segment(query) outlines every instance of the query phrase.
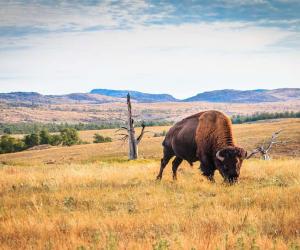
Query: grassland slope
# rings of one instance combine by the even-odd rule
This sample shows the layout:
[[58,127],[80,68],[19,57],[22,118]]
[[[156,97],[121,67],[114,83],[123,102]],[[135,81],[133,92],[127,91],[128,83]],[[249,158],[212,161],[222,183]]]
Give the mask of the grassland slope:
[[[154,180],[158,170],[162,137],[146,137],[140,148],[141,159],[136,161],[127,161],[126,156],[126,145],[122,146],[119,142],[62,147],[12,154],[0,155],[0,249],[300,249],[300,163],[298,150],[300,143],[300,119],[288,119],[280,122],[236,125],[234,130],[238,143],[249,149],[279,128],[286,128],[282,139],[293,138],[293,142],[285,148],[275,148],[274,153],[277,157],[270,161],[255,159],[246,161],[241,171],[241,177],[238,184],[230,186],[224,184],[221,177],[217,174],[216,183],[212,184],[200,175],[197,166],[192,168],[185,164],[180,168],[177,182],[172,181],[169,166],[165,172],[164,178],[160,183]],[[106,130],[107,135],[113,134],[114,130]],[[83,136],[87,138],[93,135],[86,132]],[[156,130],[166,130],[165,126]]]

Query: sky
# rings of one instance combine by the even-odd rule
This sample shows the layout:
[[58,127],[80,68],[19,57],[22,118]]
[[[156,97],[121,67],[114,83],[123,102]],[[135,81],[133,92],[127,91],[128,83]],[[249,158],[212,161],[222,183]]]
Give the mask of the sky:
[[59,0],[0,0],[0,92],[25,91],[33,91],[45,94],[60,94],[80,92],[87,92],[95,88],[127,89],[153,93],[169,93],[178,98],[185,98],[201,92],[220,89],[269,89],[287,87],[300,87],[300,0],[166,0],[162,1],[128,0]]

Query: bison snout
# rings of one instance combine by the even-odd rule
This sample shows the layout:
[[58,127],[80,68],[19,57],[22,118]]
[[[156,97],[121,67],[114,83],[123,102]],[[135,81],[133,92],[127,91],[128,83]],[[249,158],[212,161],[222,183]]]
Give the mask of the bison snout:
[[238,175],[232,175],[234,176],[230,176],[225,179],[225,182],[226,180],[229,184],[233,184],[237,182],[238,180]]

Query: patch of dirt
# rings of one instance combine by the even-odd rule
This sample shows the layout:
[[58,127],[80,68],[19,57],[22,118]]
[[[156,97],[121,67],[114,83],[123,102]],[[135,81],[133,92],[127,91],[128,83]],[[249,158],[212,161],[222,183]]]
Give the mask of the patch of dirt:
[[26,149],[26,151],[37,150],[42,150],[47,149],[53,147],[51,145],[47,144],[42,144],[44,145],[39,145]]

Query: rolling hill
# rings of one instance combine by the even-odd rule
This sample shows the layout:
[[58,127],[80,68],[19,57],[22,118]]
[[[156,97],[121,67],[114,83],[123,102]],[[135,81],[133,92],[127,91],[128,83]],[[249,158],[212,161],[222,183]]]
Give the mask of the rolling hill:
[[223,103],[253,103],[276,102],[283,102],[287,101],[300,100],[300,88],[281,88],[283,89],[265,90],[267,89],[247,90],[243,91],[230,89],[218,90],[200,93],[192,97],[182,100],[177,99],[168,94],[157,94],[145,93],[137,91],[126,90],[94,89],[88,93],[74,93],[63,95],[44,95],[34,92],[22,92],[0,93],[0,103],[4,103],[10,106],[34,106],[39,105],[39,106],[51,104],[71,104],[75,103],[86,104],[99,104],[116,102],[120,102],[124,103],[127,93],[129,92],[133,101],[141,103],[151,103],[174,102],[200,102]]
[[98,94],[80,93],[75,93],[64,95],[44,95],[34,92],[12,92],[10,93],[0,93],[0,102],[9,104],[13,106],[33,106],[37,105],[56,104],[60,104],[77,103],[96,104],[125,101],[120,98],[107,96]]
[[197,101],[197,102],[201,101],[212,102],[235,103],[249,103],[272,102],[276,102],[292,100],[300,100],[300,89],[296,88],[281,88],[283,89],[265,90],[267,89],[247,90],[245,91],[228,89],[212,91],[200,93],[192,97],[182,100],[185,102],[193,102]]

